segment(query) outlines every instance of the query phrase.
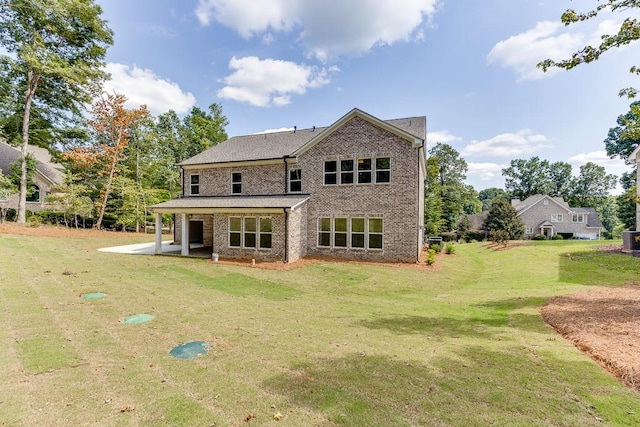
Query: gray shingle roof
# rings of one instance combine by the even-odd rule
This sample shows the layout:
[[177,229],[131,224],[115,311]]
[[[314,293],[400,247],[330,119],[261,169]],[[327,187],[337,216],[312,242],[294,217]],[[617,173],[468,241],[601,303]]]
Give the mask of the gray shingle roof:
[[[182,162],[181,165],[189,165],[276,159],[291,155],[306,145],[329,127],[317,127],[306,129],[299,129],[295,131],[290,131],[240,136],[233,137],[201,153]],[[388,120],[384,121],[390,125],[417,138],[424,140],[426,136],[426,116]]]
[[291,209],[308,200],[309,195],[296,195],[292,196],[282,195],[276,195],[272,196],[231,196],[209,197],[190,197],[171,200],[151,206],[151,209],[157,212],[166,212],[183,211],[191,209],[216,209],[220,210],[229,209],[279,209],[286,208]]
[[[37,170],[54,184],[62,184],[64,181],[64,177],[62,172],[53,163],[41,161],[42,157],[42,149],[38,150],[27,150],[36,155],[37,163]],[[18,148],[10,146],[10,145],[0,140],[0,170],[3,174],[8,175],[12,164],[19,160],[21,156],[21,152]]]

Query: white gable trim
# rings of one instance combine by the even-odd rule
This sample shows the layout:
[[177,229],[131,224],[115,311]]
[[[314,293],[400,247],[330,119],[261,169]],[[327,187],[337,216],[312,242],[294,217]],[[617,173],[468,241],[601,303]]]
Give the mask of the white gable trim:
[[387,131],[392,133],[401,138],[411,142],[414,148],[422,147],[424,144],[424,140],[416,137],[413,135],[379,119],[357,108],[354,108],[345,115],[297,150],[291,154],[292,157],[299,156],[333,133],[344,125],[353,118],[357,117],[361,118],[375,126],[379,127]]

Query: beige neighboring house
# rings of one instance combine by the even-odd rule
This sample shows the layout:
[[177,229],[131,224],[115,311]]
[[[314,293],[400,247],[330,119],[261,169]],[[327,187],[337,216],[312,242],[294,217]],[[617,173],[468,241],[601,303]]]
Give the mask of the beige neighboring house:
[[[37,162],[36,172],[33,177],[35,190],[31,195],[27,197],[26,205],[26,209],[32,211],[39,211],[45,209],[46,205],[45,201],[47,196],[55,186],[63,184],[64,180],[64,176],[61,165],[52,162],[50,154],[46,149],[29,145],[28,150],[35,158]],[[20,149],[12,146],[0,140],[0,171],[5,175],[9,175],[11,170],[11,165],[20,161],[21,155]],[[0,192],[0,208],[3,217],[7,209],[18,209],[19,193],[8,194]]]
[[208,247],[221,257],[291,262],[308,255],[375,261],[414,262],[421,256],[423,237],[426,117],[415,117],[392,120],[381,120],[358,109],[353,109],[330,126],[233,137],[181,163],[183,179],[183,193],[181,198],[161,203],[152,207],[156,214],[156,254],[161,252],[161,214],[176,215],[175,243],[180,244],[182,255],[188,255],[191,247]]
[[518,199],[512,199],[511,203],[524,223],[525,227],[525,237],[530,238],[538,234],[551,238],[555,235],[560,235],[566,239],[570,238],[596,240],[600,239],[603,226],[594,208],[571,208],[562,197],[553,197],[545,195],[533,195],[522,201]]

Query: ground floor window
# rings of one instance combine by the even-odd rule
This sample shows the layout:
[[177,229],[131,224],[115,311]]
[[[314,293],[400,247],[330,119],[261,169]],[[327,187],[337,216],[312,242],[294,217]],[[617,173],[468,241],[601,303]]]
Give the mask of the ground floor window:
[[383,237],[384,233],[383,222],[383,218],[379,217],[368,217],[363,216],[347,217],[327,217],[318,218],[318,247],[362,249],[379,250],[383,249]]
[[534,232],[534,231],[533,227],[526,227],[525,232],[525,234],[533,234]]
[[272,218],[268,217],[229,217],[229,247],[244,248],[272,249],[272,233],[273,227],[272,222]]

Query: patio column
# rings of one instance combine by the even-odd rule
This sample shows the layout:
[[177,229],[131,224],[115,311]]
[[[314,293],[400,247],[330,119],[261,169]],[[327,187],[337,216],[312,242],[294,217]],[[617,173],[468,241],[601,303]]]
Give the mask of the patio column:
[[156,211],[155,216],[155,254],[162,254],[162,214]]
[[189,255],[189,227],[188,214],[182,212],[181,217],[181,222],[182,226],[181,231],[181,255],[185,256]]

